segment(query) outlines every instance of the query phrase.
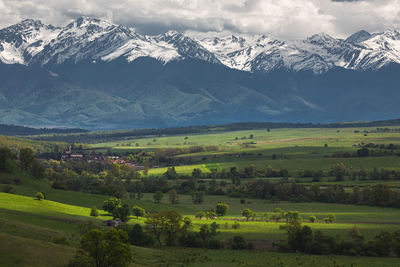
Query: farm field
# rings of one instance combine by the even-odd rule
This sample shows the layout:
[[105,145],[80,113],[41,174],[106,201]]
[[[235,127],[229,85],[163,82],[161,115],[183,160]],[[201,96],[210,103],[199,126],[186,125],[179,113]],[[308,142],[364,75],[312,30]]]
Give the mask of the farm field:
[[[85,225],[92,224],[100,226],[103,221],[113,218],[102,209],[104,202],[112,196],[110,192],[103,193],[94,187],[110,183],[126,186],[119,196],[128,207],[139,206],[151,214],[162,211],[173,210],[192,220],[192,231],[199,232],[202,226],[216,223],[219,228],[215,238],[225,244],[238,234],[255,246],[255,250],[232,251],[226,248],[218,250],[162,246],[148,248],[131,246],[134,252],[134,261],[130,266],[265,266],[266,261],[271,266],[395,266],[400,265],[399,259],[391,257],[379,258],[374,257],[322,256],[293,253],[281,253],[272,245],[278,242],[286,242],[288,235],[283,226],[287,225],[284,218],[274,221],[271,217],[276,208],[285,212],[298,210],[301,224],[338,240],[350,241],[349,232],[356,226],[366,242],[371,241],[382,231],[393,233],[400,230],[400,208],[330,203],[298,199],[290,201],[267,197],[258,198],[242,193],[249,182],[264,181],[272,185],[282,183],[295,183],[307,189],[317,185],[322,190],[332,186],[342,186],[345,193],[352,193],[355,187],[366,188],[383,185],[397,193],[400,187],[400,181],[395,175],[400,169],[400,132],[395,131],[396,127],[388,127],[388,131],[380,132],[374,127],[363,128],[317,129],[289,129],[253,130],[168,136],[153,136],[101,143],[81,144],[85,151],[94,151],[121,156],[145,152],[146,160],[153,158],[157,151],[195,147],[204,147],[204,152],[188,153],[187,150],[150,165],[147,175],[139,171],[140,176],[128,179],[122,176],[118,178],[109,176],[114,170],[105,163],[105,170],[92,175],[93,182],[87,190],[69,189],[76,182],[68,184],[62,190],[55,187],[53,177],[33,178],[31,174],[20,169],[17,161],[11,172],[0,172],[0,190],[4,189],[11,184],[15,194],[0,193],[0,238],[7,239],[7,243],[0,244],[0,249],[11,255],[7,258],[1,254],[0,260],[10,266],[28,266],[26,257],[37,257],[37,261],[30,262],[29,266],[64,266],[73,256],[78,248]],[[277,170],[284,169],[288,171],[287,177],[266,176],[240,177],[240,183],[236,185],[229,175],[213,179],[206,175],[216,172],[229,172],[233,166],[240,170],[251,165],[257,170],[264,170],[269,167]],[[193,183],[199,188],[207,188],[211,180],[223,189],[221,195],[205,193],[202,202],[194,205],[194,194],[182,185]],[[350,172],[362,170],[368,172],[386,170],[392,175],[392,179],[350,179]],[[226,215],[211,219],[200,219],[194,215],[200,212],[214,210],[219,202],[229,204],[229,210]],[[55,165],[45,164],[46,168],[53,165],[56,172],[66,168],[77,170],[72,179],[79,180],[84,164],[59,160]],[[140,194],[140,199],[136,199],[133,184],[150,182],[147,186],[162,180],[167,187]],[[331,172],[332,166],[344,164],[348,172],[343,180],[338,181]],[[297,177],[300,173],[308,170],[321,171],[325,174],[316,181],[311,177]],[[146,218],[131,215],[127,224],[129,228],[138,223],[144,227]],[[375,152],[365,157],[357,157],[357,151],[367,144],[373,144],[370,149]],[[172,205],[168,192],[172,189],[178,190],[178,202]],[[39,144],[46,149],[55,144],[42,141],[31,141],[28,147]],[[19,245],[26,256],[19,260],[12,250]],[[177,177],[168,180],[164,175],[171,167],[175,168]],[[247,221],[242,214],[246,208],[257,214]],[[153,198],[157,190],[163,191],[163,197],[158,204]],[[33,198],[37,192],[45,192],[46,199],[40,201]],[[95,218],[89,215],[93,206],[98,208],[99,216]],[[324,220],[333,213],[337,219],[331,224]],[[69,244],[54,244],[59,237],[65,238]],[[197,178],[192,177],[193,169],[200,169],[201,176]],[[53,257],[41,259],[46,253],[52,253]],[[310,215],[317,217],[314,223],[309,222]],[[237,223],[241,226],[236,229],[232,227]],[[234,188],[239,191],[230,194]],[[18,139],[20,145],[25,142]],[[345,153],[351,156],[339,156]]]
[[[270,166],[277,169],[284,168],[288,169],[290,173],[296,173],[305,169],[314,169],[329,170],[332,164],[341,162],[353,169],[358,169],[362,167],[368,170],[376,168],[396,169],[399,165],[399,158],[394,156],[359,158],[332,158],[332,154],[347,152],[352,153],[356,152],[360,145],[372,143],[381,145],[400,144],[400,132],[376,132],[376,128],[372,127],[365,128],[315,129],[287,129],[257,130],[238,131],[223,133],[202,134],[156,137],[108,142],[89,145],[94,149],[101,148],[104,152],[109,149],[116,153],[126,153],[133,152],[143,149],[147,151],[153,151],[160,148],[182,148],[194,146],[217,146],[220,151],[212,151],[179,155],[178,157],[189,157],[199,163],[183,166],[176,166],[177,173],[190,174],[193,168],[199,168],[205,173],[210,172],[211,168],[207,165],[223,169],[227,169],[233,166],[242,167],[252,164],[259,168]],[[167,168],[155,168],[149,170],[149,175],[162,175]],[[271,160],[273,154],[277,155],[277,159]],[[248,144],[248,147],[243,147],[243,144]]]
[[[3,231],[13,236],[9,241],[13,246],[26,238],[33,238],[42,242],[37,246],[43,250],[57,251],[61,246],[53,244],[51,240],[58,236],[66,236],[72,244],[76,244],[78,232],[77,222],[84,222],[90,218],[88,208],[64,204],[47,200],[37,201],[31,197],[17,196],[0,193],[1,217],[0,221]],[[326,256],[311,256],[264,252],[237,252],[233,258],[231,251],[223,250],[218,252],[199,249],[153,249],[135,248],[136,263],[131,266],[151,266],[156,262],[161,263],[166,261],[172,263],[190,263],[190,266],[212,266],[218,263],[225,267],[226,259],[235,266],[246,264],[253,266],[262,266],[263,260],[270,260],[272,265],[282,262],[283,266],[290,266],[295,263],[314,264],[320,261],[346,264],[354,266],[372,266],[377,263],[389,266],[397,262],[397,259],[371,259],[371,262],[364,258],[355,259],[350,257]],[[345,235],[355,224],[366,237],[370,238],[382,229],[393,231],[399,229],[399,216],[389,210],[366,207],[363,211],[354,213],[350,216],[348,215],[348,220],[358,220],[358,223],[339,222],[331,224],[320,223],[308,224],[314,229],[323,231],[331,235]],[[249,240],[280,240],[285,239],[285,232],[278,227],[284,223],[266,222],[240,221],[241,228],[237,230],[224,228],[226,223],[230,224],[241,217],[236,214],[241,209],[232,204],[232,213],[221,219],[213,220],[221,225],[219,238],[224,239],[236,234],[241,234]],[[325,214],[320,211],[324,208],[313,203],[306,205],[301,203],[294,206],[289,203],[278,203],[281,208],[290,207],[304,211],[304,215],[311,211],[316,211],[312,214]],[[352,207],[348,207],[348,212],[342,207],[347,205],[332,205],[330,211],[336,212],[338,218],[350,213]],[[390,212],[393,216],[391,223],[381,224],[373,219],[376,216],[381,216]],[[213,199],[192,210],[194,211],[208,208],[215,203]],[[254,203],[251,208],[259,210],[274,206],[267,206],[263,203]],[[210,221],[192,219],[196,230],[202,223],[212,223]],[[183,253],[183,258],[175,258],[167,251],[176,251],[173,253]],[[129,224],[144,222],[132,217]],[[158,255],[152,260],[145,255],[151,251],[151,255]],[[27,248],[27,253],[40,253]],[[184,204],[178,204],[175,209],[180,210]],[[97,219],[105,219],[109,216],[101,216]],[[369,214],[369,219],[365,219],[364,214]],[[145,200],[137,204],[145,204]]]

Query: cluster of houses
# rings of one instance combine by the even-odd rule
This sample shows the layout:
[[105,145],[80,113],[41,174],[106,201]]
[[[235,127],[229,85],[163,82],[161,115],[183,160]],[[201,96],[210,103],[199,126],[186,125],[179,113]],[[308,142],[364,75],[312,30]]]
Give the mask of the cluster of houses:
[[126,165],[130,167],[139,170],[145,169],[143,168],[145,167],[135,162],[129,161],[123,159],[118,156],[108,156],[101,154],[91,153],[93,154],[85,154],[81,152],[79,152],[73,151],[72,145],[69,145],[67,149],[63,151],[62,155],[61,156],[62,160],[67,161],[67,160],[80,161],[97,162],[116,163],[122,165]]

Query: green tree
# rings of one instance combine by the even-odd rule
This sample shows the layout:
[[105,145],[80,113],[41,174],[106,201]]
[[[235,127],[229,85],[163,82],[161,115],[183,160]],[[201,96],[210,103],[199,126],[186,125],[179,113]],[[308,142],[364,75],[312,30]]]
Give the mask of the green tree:
[[130,212],[129,206],[127,204],[123,204],[122,206],[120,205],[115,208],[112,213],[112,216],[115,218],[113,219],[118,219],[123,222],[125,222],[129,220]]
[[121,172],[121,168],[119,164],[118,163],[114,163],[112,166],[112,168],[111,172],[113,176],[118,177],[120,176]]
[[163,193],[160,191],[158,191],[154,193],[153,198],[154,202],[158,204],[160,203],[163,197]]
[[229,209],[229,205],[225,203],[219,202],[216,206],[215,211],[218,216],[222,216],[226,215]]
[[204,217],[206,217],[206,213],[204,211],[200,211],[196,213],[195,216],[195,217],[200,219],[200,220]]
[[140,207],[135,205],[136,206],[133,206],[132,210],[132,214],[138,218],[139,217],[144,217],[145,215],[145,209],[144,209]]
[[335,177],[336,181],[343,181],[346,174],[346,166],[342,163],[339,163],[335,164],[331,167],[330,174]]
[[196,179],[200,178],[201,177],[201,173],[202,173],[201,169],[197,168],[194,168],[192,172],[192,177]]
[[90,216],[94,217],[98,217],[99,215],[99,213],[96,207],[97,206],[93,206],[91,209]]
[[171,204],[177,204],[178,202],[178,195],[175,189],[173,189],[169,191],[169,199]]
[[81,244],[81,248],[84,252],[77,253],[74,259],[71,261],[70,266],[84,266],[107,267],[122,267],[129,266],[133,259],[133,254],[130,246],[126,243],[128,239],[128,235],[125,231],[119,230],[113,228],[105,232],[96,229],[92,230],[87,234],[82,237]]
[[14,157],[14,155],[9,148],[8,148],[2,147],[4,148],[0,148],[0,171],[10,172],[12,169],[12,160]]
[[170,180],[173,180],[177,178],[177,174],[175,168],[176,167],[168,167],[167,171],[164,174],[165,177]]
[[103,210],[104,210],[109,213],[112,214],[116,208],[117,207],[122,205],[120,204],[122,204],[120,199],[113,197],[114,198],[109,198],[109,199],[104,201],[103,204]]
[[158,213],[148,215],[146,222],[146,229],[154,235],[160,246],[162,245],[162,236],[166,237],[168,245],[173,245],[178,234],[182,229],[183,222],[183,218],[180,214],[175,211],[162,211]]
[[38,192],[35,194],[35,198],[40,201],[43,199],[44,199],[44,194],[42,192]]
[[336,221],[336,216],[333,214],[329,214],[328,217],[329,222],[332,223],[335,221]]
[[243,210],[242,215],[243,216],[245,217],[247,221],[248,221],[251,216],[252,218],[252,214],[253,212],[248,208],[247,208]]
[[19,157],[20,162],[22,170],[30,170],[35,159],[35,155],[32,149],[28,148],[22,148],[21,150],[20,148]]
[[198,204],[199,204],[203,203],[204,199],[204,191],[197,191],[193,193],[192,196],[193,203]]
[[216,217],[216,213],[212,210],[208,211],[206,213],[206,218],[209,219],[214,219]]
[[316,222],[317,219],[316,216],[311,215],[310,217],[309,215],[309,222],[312,223]]

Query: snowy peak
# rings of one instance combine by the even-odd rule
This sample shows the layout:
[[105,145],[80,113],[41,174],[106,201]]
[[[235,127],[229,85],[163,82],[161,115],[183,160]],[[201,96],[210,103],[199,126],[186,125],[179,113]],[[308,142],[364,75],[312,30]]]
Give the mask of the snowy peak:
[[44,46],[51,40],[56,37],[59,31],[59,28],[49,25],[44,25],[41,21],[37,20],[28,19],[19,23],[0,30],[0,60],[5,63],[10,64],[26,64],[26,61],[43,49]]
[[371,34],[368,32],[364,30],[361,30],[353,34],[345,40],[346,42],[356,44],[356,43],[360,43],[365,41],[371,38]]
[[289,71],[310,71],[316,74],[322,73],[337,67],[362,71],[367,70],[377,70],[389,64],[394,63],[400,64],[400,32],[396,30],[387,30],[381,33],[371,34],[363,30],[357,32],[344,40],[335,38],[325,33],[315,34],[303,40],[294,40],[286,41],[264,35],[253,35],[247,34],[213,38],[196,39],[175,31],[171,31],[155,36],[145,36],[136,32],[134,28],[130,28],[99,19],[87,17],[81,17],[61,28],[43,24],[41,21],[29,19],[0,30],[0,61],[7,64],[41,65],[52,64],[61,64],[67,61],[76,63],[86,59],[95,62],[99,60],[110,61],[121,58],[131,62],[141,57],[151,57],[166,63],[187,58],[202,60],[215,64],[222,64],[228,67],[244,71],[254,71],[269,72],[274,70],[283,69]]

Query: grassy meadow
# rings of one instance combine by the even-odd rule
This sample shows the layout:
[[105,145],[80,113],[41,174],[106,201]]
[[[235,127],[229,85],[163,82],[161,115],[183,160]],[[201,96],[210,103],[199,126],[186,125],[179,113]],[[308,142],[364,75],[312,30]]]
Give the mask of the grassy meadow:
[[[303,223],[328,235],[348,239],[348,231],[356,225],[366,240],[372,240],[374,236],[383,230],[392,232],[400,230],[400,209],[355,205],[308,202],[299,203],[247,198],[243,201],[239,198],[206,195],[202,204],[193,204],[191,195],[179,195],[179,203],[171,205],[166,193],[160,204],[153,203],[153,194],[144,194],[141,200],[124,197],[121,202],[130,206],[138,205],[151,212],[166,210],[174,210],[192,219],[194,231],[198,231],[201,225],[215,222],[220,226],[217,238],[226,241],[236,235],[241,235],[247,240],[259,242],[260,248],[253,251],[212,250],[187,248],[154,248],[132,247],[134,254],[134,262],[131,266],[265,266],[267,262],[269,266],[400,266],[400,260],[396,258],[387,258],[332,256],[322,256],[266,251],[266,247],[270,248],[273,242],[287,239],[286,231],[279,228],[285,223],[262,219],[265,213],[271,216],[274,209],[279,208],[285,211],[299,211]],[[298,172],[310,169],[328,171],[334,163],[342,163],[354,170],[364,169],[370,171],[375,168],[393,170],[400,170],[400,157],[393,154],[371,157],[333,158],[333,154],[346,152],[355,153],[361,144],[400,145],[400,132],[379,132],[373,127],[367,128],[313,129],[289,129],[253,130],[169,136],[150,136],[142,138],[127,138],[123,140],[92,144],[84,144],[85,148],[96,150],[100,152],[133,153],[140,150],[153,151],[164,148],[178,148],[196,146],[214,146],[218,148],[199,153],[177,155],[176,158],[182,157],[192,159],[192,164],[175,166],[178,174],[191,174],[194,168],[199,168],[204,173],[208,173],[215,169],[219,171],[235,166],[241,168],[253,164],[257,168],[264,169],[269,166],[277,169],[284,168],[289,171],[290,179],[295,179],[307,186],[317,184],[321,186],[340,184],[349,190],[356,185],[361,186],[380,184],[384,183],[393,188],[400,188],[400,182],[395,180],[387,181],[348,181],[336,182],[330,177],[325,177],[319,182],[311,182],[311,179],[294,177]],[[112,218],[107,213],[101,210],[103,203],[110,196],[54,189],[45,179],[35,179],[23,171],[15,170],[11,173],[0,173],[2,180],[19,178],[22,184],[13,185],[16,194],[0,193],[0,266],[65,266],[78,248],[80,236],[80,226],[90,220],[97,224]],[[229,204],[228,215],[212,220],[194,218],[196,213],[213,209],[219,201]],[[258,214],[255,220],[246,221],[241,212],[248,207]],[[162,176],[168,167],[150,168],[148,175]],[[65,237],[70,242],[68,246],[53,243],[56,237]],[[128,224],[144,224],[145,219],[131,216]],[[45,192],[47,199],[39,201],[33,198],[37,191]],[[96,218],[90,217],[90,210],[94,205],[99,209],[100,216]],[[322,220],[330,214],[335,214],[337,220],[333,223],[326,223]],[[317,222],[309,224],[308,219],[312,215],[317,216]],[[239,230],[231,227],[236,221],[240,224]],[[31,145],[44,145],[33,140]],[[266,177],[270,181],[281,179]],[[271,159],[275,153],[277,159]],[[1,189],[7,184],[0,184]]]

